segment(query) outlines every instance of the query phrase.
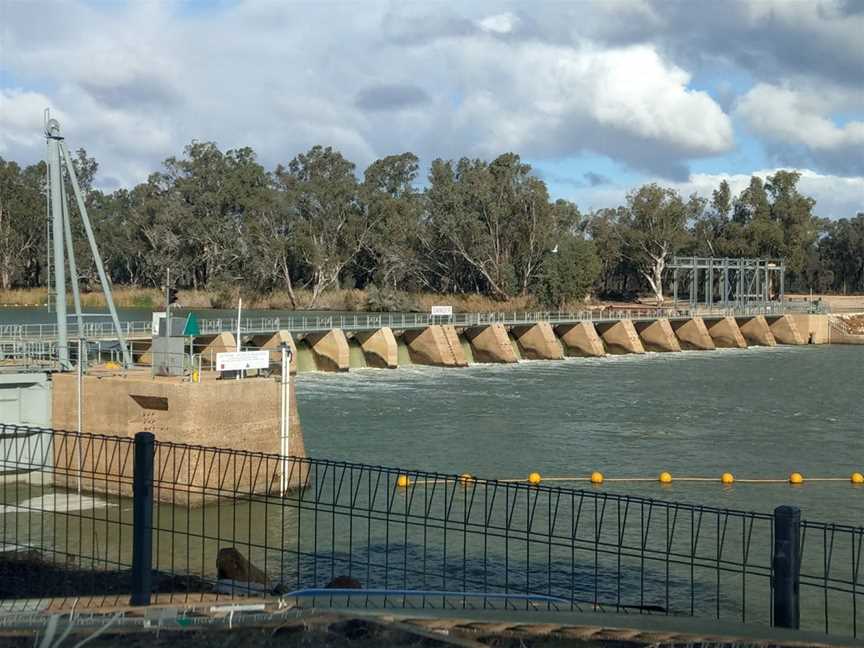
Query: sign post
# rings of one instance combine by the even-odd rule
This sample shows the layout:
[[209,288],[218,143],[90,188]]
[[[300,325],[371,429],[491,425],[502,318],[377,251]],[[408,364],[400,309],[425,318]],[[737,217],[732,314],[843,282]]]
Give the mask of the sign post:
[[289,346],[283,342],[281,346],[281,366],[280,433],[280,454],[281,458],[280,495],[285,496],[288,486],[288,458],[290,450],[290,364],[292,352]]
[[269,351],[265,350],[257,351],[225,352],[216,354],[216,368],[218,372],[229,371],[245,371],[251,369],[267,369],[269,366]]
[[448,321],[452,319],[453,314],[453,310],[452,306],[446,305],[433,305],[431,308],[431,318],[433,323],[437,321],[437,318],[447,318]]

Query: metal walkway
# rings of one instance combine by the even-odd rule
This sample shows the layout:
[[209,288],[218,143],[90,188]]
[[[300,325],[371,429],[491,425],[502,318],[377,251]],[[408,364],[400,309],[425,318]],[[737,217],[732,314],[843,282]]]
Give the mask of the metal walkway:
[[[728,308],[673,308],[588,310],[571,312],[555,311],[533,312],[458,313],[450,317],[435,316],[425,313],[363,313],[320,316],[296,314],[283,317],[264,317],[242,318],[240,325],[240,335],[261,335],[283,330],[301,334],[339,329],[349,332],[375,330],[385,327],[398,331],[424,328],[434,324],[446,324],[461,328],[479,327],[499,323],[508,326],[519,326],[547,322],[553,325],[575,324],[580,322],[611,323],[623,320],[650,321],[665,318],[672,320],[686,320],[695,317],[712,318],[727,317],[780,316],[785,314],[821,312],[810,302],[770,302],[765,304]],[[0,342],[44,342],[57,340],[56,324],[1,324],[0,329]],[[87,322],[80,328],[72,322],[68,327],[69,339],[84,338],[91,341],[110,341],[118,338],[111,322]],[[238,330],[236,318],[216,319],[198,319],[201,335],[214,335],[226,332],[236,334]],[[152,337],[150,321],[129,321],[122,324],[127,340],[145,340]]]

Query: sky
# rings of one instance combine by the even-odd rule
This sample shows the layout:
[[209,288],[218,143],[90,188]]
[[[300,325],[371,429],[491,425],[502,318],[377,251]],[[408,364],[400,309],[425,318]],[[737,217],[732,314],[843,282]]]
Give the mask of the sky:
[[629,191],[651,181],[707,196],[725,178],[737,193],[753,174],[764,176],[782,168],[801,172],[800,189],[817,199],[816,214],[828,218],[852,217],[864,207],[864,0],[653,1],[421,2],[289,2],[285,0],[232,0],[159,2],[0,0],[0,157],[30,164],[44,155],[43,112],[47,106],[59,121],[71,149],[83,147],[101,163],[97,184],[105,190],[135,186],[192,140],[215,141],[223,150],[250,145],[268,170],[317,144],[334,146],[361,169],[377,158],[406,151],[417,153],[425,169],[434,158],[492,157],[511,151],[520,154],[548,184],[552,197],[573,200],[583,212],[622,204]]

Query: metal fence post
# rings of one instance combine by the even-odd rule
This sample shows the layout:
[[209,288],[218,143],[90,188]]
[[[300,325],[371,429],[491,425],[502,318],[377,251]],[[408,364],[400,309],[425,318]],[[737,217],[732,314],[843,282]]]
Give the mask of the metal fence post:
[[130,605],[150,605],[152,577],[152,527],[153,505],[153,486],[155,443],[155,436],[148,432],[137,432],[134,439],[133,498],[133,542],[132,565],[132,591]]
[[784,505],[774,509],[774,543],[773,566],[774,579],[773,588],[773,606],[774,626],[786,628],[798,629],[800,620],[800,600],[799,596],[800,580],[800,526],[801,512],[798,507]]

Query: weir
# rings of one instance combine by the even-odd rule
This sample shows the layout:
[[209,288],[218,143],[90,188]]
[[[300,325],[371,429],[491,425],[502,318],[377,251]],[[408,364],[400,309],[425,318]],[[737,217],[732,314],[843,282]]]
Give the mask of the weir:
[[718,348],[747,348],[747,343],[736,321],[733,317],[725,317],[717,319],[704,319],[705,323],[710,336]]
[[549,322],[539,322],[530,326],[518,326],[511,329],[520,350],[523,358],[535,360],[558,360],[564,357],[563,350]]
[[747,342],[752,345],[771,346],[775,346],[777,343],[763,314],[748,318],[736,318],[736,322],[739,326],[739,329]]
[[492,324],[488,326],[468,328],[464,330],[464,335],[470,345],[474,361],[485,363],[512,363],[519,362],[511,344],[508,333],[503,324]]
[[601,357],[607,354],[602,340],[598,334],[594,325],[590,322],[580,322],[575,324],[561,325],[555,328],[555,333],[559,338],[566,356],[585,357]]
[[689,320],[675,322],[672,326],[679,341],[683,349],[694,350],[714,350],[716,346],[708,331],[704,321],[701,317],[695,317]]
[[620,321],[612,323],[600,323],[596,324],[596,328],[605,346],[607,352],[611,354],[645,353],[645,348],[631,320],[625,319]]

